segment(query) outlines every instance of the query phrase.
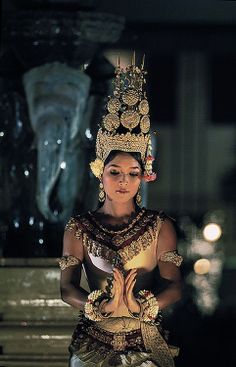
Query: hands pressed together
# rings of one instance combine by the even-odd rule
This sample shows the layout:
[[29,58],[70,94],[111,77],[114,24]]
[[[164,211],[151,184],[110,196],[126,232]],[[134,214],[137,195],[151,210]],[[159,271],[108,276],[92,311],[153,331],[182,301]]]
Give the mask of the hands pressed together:
[[106,313],[114,312],[123,304],[125,304],[129,311],[133,313],[140,313],[140,304],[136,300],[133,293],[133,289],[135,285],[136,281],[137,273],[137,269],[131,269],[125,279],[123,275],[116,267],[113,270],[114,275],[113,288],[113,298],[103,305],[102,311]]

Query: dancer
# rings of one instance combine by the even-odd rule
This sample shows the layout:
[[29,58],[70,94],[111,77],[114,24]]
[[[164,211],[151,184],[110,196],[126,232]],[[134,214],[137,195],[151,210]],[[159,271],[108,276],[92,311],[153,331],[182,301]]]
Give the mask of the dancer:
[[[174,358],[178,353],[178,348],[167,344],[161,324],[161,310],[177,301],[181,298],[181,281],[179,267],[183,259],[176,250],[176,235],[171,219],[161,212],[147,209],[141,206],[140,184],[142,180],[151,182],[157,178],[152,169],[152,149],[150,131],[149,106],[144,88],[145,80],[144,61],[139,69],[133,59],[131,64],[124,70],[117,64],[113,95],[108,97],[107,110],[97,134],[96,145],[96,159],[90,165],[92,171],[99,180],[99,206],[96,210],[71,218],[65,228],[63,255],[60,260],[61,274],[61,291],[63,300],[80,311],[78,324],[75,329],[70,347],[70,367],[145,366],[174,367]],[[80,285],[82,266],[85,272],[91,293],[86,292]]]

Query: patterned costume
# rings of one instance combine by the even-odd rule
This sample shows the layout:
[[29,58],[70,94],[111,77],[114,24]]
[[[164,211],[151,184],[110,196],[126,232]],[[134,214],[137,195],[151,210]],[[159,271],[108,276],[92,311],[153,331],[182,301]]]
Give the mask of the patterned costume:
[[[158,295],[157,282],[158,261],[168,261],[173,266],[179,266],[183,258],[174,251],[167,251],[157,260],[158,235],[165,218],[163,214],[143,208],[129,219],[129,223],[119,226],[119,229],[103,224],[101,215],[89,212],[71,219],[66,226],[66,231],[71,231],[76,238],[83,243],[85,254],[83,266],[88,282],[91,291],[100,289],[106,292],[112,282],[111,274],[103,271],[103,261],[109,265],[112,273],[112,266],[116,266],[125,273],[134,267],[138,268],[137,282],[134,290],[135,294],[141,289],[148,288],[154,295]],[[74,332],[70,347],[71,357],[71,367],[112,366],[150,366],[169,367],[174,366],[173,356],[177,355],[178,348],[167,345],[160,323],[160,314],[154,322],[143,322],[134,317],[133,318],[125,307],[121,317],[111,317],[97,322],[89,320],[82,312],[77,326]],[[74,265],[77,261],[79,265],[79,261],[72,257],[62,259],[61,265],[66,261]],[[93,263],[94,258],[101,258],[101,268],[96,267]]]
[[[111,225],[105,214],[97,211],[84,214],[70,219],[65,230],[70,232],[72,243],[76,238],[76,248],[83,248],[83,262],[71,253],[67,253],[60,261],[60,266],[63,271],[67,272],[70,267],[83,266],[91,293],[88,296],[77,326],[74,332],[70,348],[71,355],[70,367],[86,367],[131,366],[142,367],[147,366],[174,367],[173,357],[177,355],[178,348],[168,345],[160,323],[161,317],[159,310],[158,295],[163,290],[158,286],[159,282],[158,269],[161,263],[168,263],[165,272],[170,274],[166,279],[173,279],[176,272],[176,267],[180,266],[182,259],[176,250],[175,244],[167,243],[163,252],[159,250],[159,233],[166,218],[164,214],[140,207],[140,194],[136,194],[136,211],[129,217],[129,221],[117,226]],[[100,181],[99,201],[105,202],[105,194],[102,180],[102,176],[107,158],[112,151],[132,152],[139,153],[142,163],[142,178],[148,182],[156,179],[156,174],[152,169],[152,150],[150,130],[149,107],[144,87],[145,83],[144,59],[140,70],[135,64],[134,58],[132,64],[124,70],[120,68],[119,62],[116,70],[115,87],[112,96],[108,97],[107,112],[98,131],[96,142],[96,158],[90,165],[92,172]],[[102,314],[102,305],[112,299],[114,294],[113,283],[113,267],[120,270],[125,278],[131,269],[137,269],[136,282],[132,293],[140,307],[139,314],[131,313],[126,304],[121,302],[115,314]]]

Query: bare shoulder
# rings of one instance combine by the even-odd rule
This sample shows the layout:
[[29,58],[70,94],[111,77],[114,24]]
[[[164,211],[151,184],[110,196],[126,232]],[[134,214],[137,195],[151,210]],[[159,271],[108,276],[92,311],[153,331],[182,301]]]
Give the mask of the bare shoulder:
[[165,217],[163,220],[160,230],[157,243],[157,254],[158,258],[164,253],[170,251],[175,251],[177,246],[177,237],[175,228],[173,222],[169,217]]
[[80,228],[78,219],[76,218],[71,218],[68,222],[65,227],[63,242],[63,256],[67,256],[72,255],[78,258],[82,261],[83,261],[84,255],[84,251],[82,237],[82,232]]
[[176,240],[176,232],[175,228],[173,224],[173,222],[170,218],[166,217],[163,222],[161,226],[159,237],[159,241],[164,240]]

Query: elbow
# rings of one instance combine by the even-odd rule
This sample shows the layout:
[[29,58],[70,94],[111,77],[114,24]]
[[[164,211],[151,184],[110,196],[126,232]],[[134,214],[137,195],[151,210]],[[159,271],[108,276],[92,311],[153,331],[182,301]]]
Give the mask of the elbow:
[[69,293],[67,288],[66,287],[62,287],[60,288],[61,296],[62,301],[68,304],[69,304]]

